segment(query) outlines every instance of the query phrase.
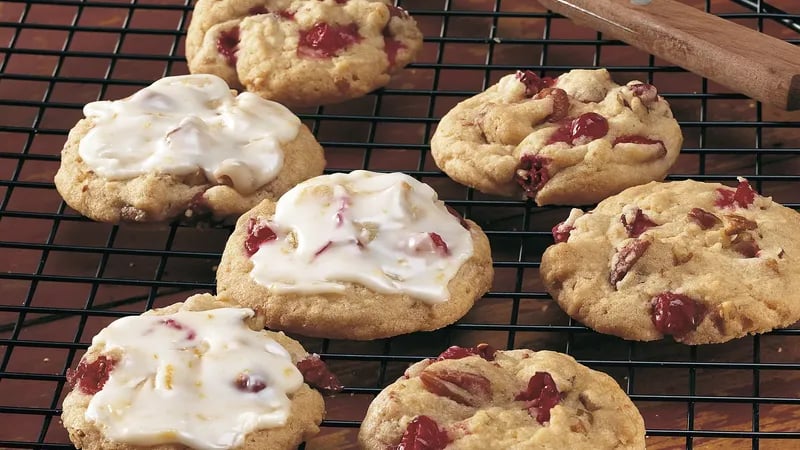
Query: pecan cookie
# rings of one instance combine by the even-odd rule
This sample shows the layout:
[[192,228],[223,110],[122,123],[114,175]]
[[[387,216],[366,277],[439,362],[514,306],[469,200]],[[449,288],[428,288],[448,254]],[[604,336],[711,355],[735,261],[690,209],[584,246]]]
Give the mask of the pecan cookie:
[[325,410],[322,396],[308,385],[327,391],[334,391],[342,388],[317,355],[308,355],[299,343],[280,333],[263,331],[263,318],[249,309],[233,307],[208,294],[200,294],[168,307],[117,320],[97,334],[75,370],[68,371],[67,378],[74,389],[64,398],[62,420],[76,448],[121,450],[151,448],[179,450],[184,448],[293,449],[318,432]]
[[207,216],[217,220],[237,216],[264,199],[278,197],[298,183],[322,173],[325,161],[322,148],[305,125],[290,111],[281,105],[248,93],[235,95],[221,78],[211,75],[189,75],[164,78],[122,100],[92,102],[84,107],[85,118],[71,130],[61,155],[61,165],[55,177],[56,188],[69,206],[92,219],[105,222],[158,222],[185,216],[195,219]]
[[448,210],[431,187],[401,173],[381,174],[363,170],[317,177],[300,184],[275,202],[265,201],[241,217],[225,248],[217,273],[218,294],[266,315],[267,327],[311,336],[350,339],[374,339],[417,331],[438,329],[461,318],[490,287],[493,277],[492,261],[487,237],[477,225]]
[[439,450],[528,449],[645,449],[645,432],[643,420],[637,409],[615,381],[606,374],[592,370],[578,363],[570,356],[555,352],[526,350],[495,351],[484,343],[474,348],[451,347],[435,359],[427,359],[410,366],[401,378],[383,390],[370,405],[359,434],[360,446],[366,450],[381,450],[392,448]]
[[800,251],[800,214],[757,194],[743,178],[736,188],[690,180],[637,186],[605,200],[587,214],[575,209],[567,220],[552,229],[557,244],[547,249],[542,258],[540,273],[546,288],[569,315],[597,331],[633,340],[651,341],[671,334],[675,340],[687,344],[720,343],[749,334],[760,333],[789,325],[800,319]]
[[534,199],[537,204],[592,204],[632,186],[663,179],[679,154],[683,138],[677,121],[673,118],[668,103],[658,95],[655,87],[636,81],[620,86],[614,83],[605,69],[595,70],[573,70],[554,79],[542,78],[527,70],[503,77],[495,86],[458,104],[443,117],[431,141],[432,154],[439,168],[456,181],[485,193],[512,196],[520,195]]
[[191,73],[212,73],[224,78],[230,85],[291,106],[316,105],[338,102],[364,95],[388,83],[392,74],[406,66],[422,47],[422,35],[415,22],[406,11],[385,0],[197,0],[186,38],[186,56]]

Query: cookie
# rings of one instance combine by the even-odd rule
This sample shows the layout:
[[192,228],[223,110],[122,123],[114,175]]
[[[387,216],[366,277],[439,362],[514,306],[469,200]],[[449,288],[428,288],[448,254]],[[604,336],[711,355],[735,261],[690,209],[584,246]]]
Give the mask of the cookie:
[[74,389],[64,398],[62,420],[76,448],[118,450],[156,448],[165,450],[190,448],[249,449],[294,449],[303,441],[318,433],[325,409],[322,396],[307,384],[330,390],[340,389],[338,382],[316,355],[309,355],[299,343],[280,333],[263,331],[263,319],[251,310],[233,307],[207,294],[191,296],[186,302],[117,320],[97,334],[75,370],[68,371],[67,378]]
[[198,0],[188,29],[186,41],[186,58],[191,72],[215,74],[225,79],[229,84],[290,106],[307,106],[334,103],[362,96],[389,83],[391,75],[405,67],[422,47],[422,35],[413,19],[406,11],[385,0]]
[[596,203],[629,187],[663,179],[679,154],[682,143],[682,134],[667,102],[659,96],[655,87],[636,81],[620,86],[614,83],[605,69],[595,70],[573,70],[556,78],[541,78],[528,70],[504,77],[495,85],[483,92],[458,104],[442,118],[431,141],[431,151],[437,166],[454,180],[488,194],[530,197],[539,205],[556,204],[579,205]]
[[185,216],[195,219],[199,216],[221,219],[238,216],[264,199],[278,197],[300,182],[323,173],[325,161],[322,148],[305,125],[291,111],[280,105],[246,92],[235,96],[222,79],[212,75],[190,75],[164,78],[122,100],[92,102],[83,107],[85,116],[71,131],[61,155],[61,165],[55,177],[56,188],[69,206],[92,219],[104,222],[159,222]]
[[364,170],[316,177],[295,187],[277,202],[265,201],[241,217],[225,248],[217,271],[218,295],[264,313],[269,328],[318,337],[366,340],[443,327],[460,319],[491,286],[493,271],[488,239],[478,225],[448,210],[431,187],[401,173],[380,174]]
[[605,200],[588,214],[575,209],[567,220],[553,228],[556,244],[547,249],[542,258],[540,274],[546,288],[567,314],[598,331],[631,340],[652,341],[671,334],[676,341],[688,344],[720,343],[749,334],[760,333],[792,324],[800,318],[800,214],[757,194],[743,178],[735,188],[690,180],[637,186]]
[[359,442],[363,450],[383,450],[389,448],[424,448],[428,450],[539,449],[645,449],[645,430],[643,420],[636,407],[611,377],[583,366],[567,355],[550,351],[536,352],[529,350],[496,351],[484,343],[473,348],[450,347],[436,359],[427,359],[410,366],[403,376],[382,391],[371,404],[359,432]]

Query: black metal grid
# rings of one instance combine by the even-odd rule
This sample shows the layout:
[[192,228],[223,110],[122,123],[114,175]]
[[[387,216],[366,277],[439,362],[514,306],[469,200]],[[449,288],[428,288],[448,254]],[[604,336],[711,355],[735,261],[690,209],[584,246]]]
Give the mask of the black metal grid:
[[[496,346],[559,350],[617,378],[644,413],[651,448],[701,447],[706,444],[743,448],[796,448],[800,434],[798,329],[790,328],[717,346],[687,347],[668,342],[641,344],[598,335],[562,314],[538,283],[537,271],[542,250],[552,242],[548,229],[566,215],[567,208],[539,208],[521,201],[486,196],[450,182],[432,165],[427,144],[438,119],[455,103],[489,86],[504,74],[522,67],[553,75],[573,68],[608,67],[618,82],[636,78],[654,82],[672,104],[686,135],[685,149],[670,177],[732,182],[737,175],[747,176],[760,191],[793,208],[800,207],[797,116],[774,111],[597,33],[579,28],[525,0],[401,0],[417,19],[426,35],[422,57],[385,89],[346,104],[298,111],[326,148],[330,171],[357,169],[402,170],[432,184],[447,202],[484,227],[492,242],[497,278],[492,291],[458,324],[441,331],[363,343],[302,339],[307,350],[320,352],[348,386],[343,395],[328,399],[328,418],[323,425],[323,437],[306,448],[349,448],[369,400],[413,361],[436,354],[451,343],[468,344],[486,340]],[[0,4],[0,278],[0,448],[71,448],[58,421],[66,369],[76,363],[94,333],[114,318],[184,299],[189,293],[213,289],[213,271],[230,228],[197,229],[179,225],[139,228],[91,223],[64,206],[51,183],[67,131],[81,116],[80,109],[87,101],[124,96],[162,76],[184,73],[183,38],[191,9],[190,0],[8,0]],[[759,0],[686,2],[797,44],[800,7],[794,0],[774,0],[768,5]]]

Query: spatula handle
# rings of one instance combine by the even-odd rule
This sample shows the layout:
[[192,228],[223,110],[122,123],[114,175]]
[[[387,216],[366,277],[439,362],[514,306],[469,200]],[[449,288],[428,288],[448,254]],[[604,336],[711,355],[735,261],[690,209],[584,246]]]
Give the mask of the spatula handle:
[[800,48],[781,40],[707,13],[673,0],[653,0],[649,2],[625,0],[538,0],[547,8],[570,18],[575,22],[598,30],[755,99],[788,110],[800,109]]

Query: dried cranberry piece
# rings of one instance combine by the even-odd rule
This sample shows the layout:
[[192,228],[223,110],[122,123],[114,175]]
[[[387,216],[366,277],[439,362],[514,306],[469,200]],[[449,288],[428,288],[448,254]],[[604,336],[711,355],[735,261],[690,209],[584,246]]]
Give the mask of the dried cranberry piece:
[[420,415],[410,422],[399,443],[395,450],[443,450],[451,441],[445,430],[439,428],[438,424],[428,416]]
[[229,66],[235,66],[237,61],[236,51],[238,51],[239,37],[239,27],[237,26],[229,30],[220,32],[217,41],[217,50],[224,58]]
[[693,208],[688,214],[689,220],[693,221],[699,225],[701,229],[706,230],[714,227],[721,224],[721,220],[715,215],[711,213],[700,208]]
[[269,14],[270,12],[266,7],[262,5],[252,7],[248,10],[248,14],[252,15]]
[[75,370],[68,369],[66,375],[67,381],[71,386],[76,387],[85,394],[89,395],[93,395],[100,391],[108,380],[110,373],[113,369],[116,361],[104,355],[100,355],[93,361],[89,363],[82,359]]
[[526,97],[532,97],[544,88],[553,86],[555,83],[555,79],[548,77],[540,77],[535,73],[529,70],[522,71],[518,70],[515,75],[517,79],[525,85],[525,93]]
[[746,208],[753,204],[756,193],[749,184],[747,180],[740,179],[736,189],[732,190],[728,188],[721,188],[717,190],[719,196],[715,203],[716,206],[723,208],[735,208],[737,207]]
[[525,402],[525,407],[534,418],[541,424],[550,421],[550,411],[560,400],[560,394],[553,379],[548,372],[536,372],[529,380],[526,390],[519,393],[514,400]]
[[329,394],[341,391],[343,387],[336,376],[329,370],[326,364],[322,361],[318,355],[312,354],[297,363],[297,367],[303,376],[305,382],[310,386]]
[[406,48],[402,42],[384,34],[384,50],[387,55],[388,62],[390,67],[394,67],[396,63],[397,55],[400,50]]
[[461,226],[466,229],[469,230],[469,225],[466,221],[461,215],[460,213],[450,206],[446,204],[446,207],[449,213],[454,216],[458,219]]
[[440,235],[434,232],[429,232],[428,234],[431,240],[439,253],[446,256],[450,254],[449,249],[446,243]]
[[654,297],[651,301],[652,307],[652,321],[658,331],[663,334],[675,335],[679,336],[695,329],[702,319],[704,312],[704,308],[697,302],[686,295],[672,292],[664,292]]
[[335,220],[337,227],[343,226],[344,221],[344,217],[345,213],[350,206],[350,199],[346,197],[342,197],[340,201],[340,205],[337,211],[335,216]]
[[244,243],[245,252],[249,256],[253,256],[264,243],[277,239],[277,235],[268,225],[266,220],[258,218],[250,218],[247,225],[246,237]]
[[300,37],[297,51],[299,56],[314,58],[332,57],[342,50],[355,43],[359,42],[362,38],[359,33],[357,24],[341,25],[332,25],[323,22],[315,24],[312,28],[300,32]]
[[234,382],[235,387],[242,391],[252,393],[256,393],[266,388],[266,384],[263,379],[259,377],[246,374],[240,373]]
[[608,133],[609,127],[607,120],[601,115],[593,112],[585,113],[573,120],[571,132],[573,142],[584,137],[588,137],[592,140],[598,139],[603,137]]
[[631,91],[645,104],[649,104],[657,100],[658,96],[657,89],[653,85],[645,83],[640,83],[628,86]]
[[521,157],[520,162],[520,166],[515,176],[516,181],[521,185],[526,195],[531,198],[535,197],[537,192],[549,181],[550,177],[547,166],[550,161],[549,158],[537,155],[532,155],[526,154]]
[[476,355],[488,361],[493,361],[495,357],[496,349],[490,345],[485,343],[481,343],[474,347],[469,347],[451,346],[439,355],[436,360],[440,361],[448,359],[460,359],[471,356]]
[[195,339],[196,335],[195,331],[189,327],[171,318],[167,318],[169,319],[164,319],[159,322],[165,325],[170,328],[180,331],[186,331],[186,339],[191,340]]
[[314,258],[318,257],[320,255],[326,251],[333,245],[333,241],[328,241],[328,242],[314,253]]
[[652,243],[650,241],[637,239],[631,241],[617,251],[617,252],[612,258],[609,279],[610,284],[616,289],[616,284],[624,278],[629,271],[641,257]]
[[627,231],[629,237],[638,237],[648,229],[652,227],[659,226],[642,212],[640,208],[634,206],[632,218],[627,214],[623,213],[620,217],[620,221]]
[[547,142],[547,145],[559,142],[565,142],[573,146],[576,141],[594,140],[599,139],[607,135],[609,128],[607,120],[599,114],[592,112],[583,114],[575,119],[562,122],[558,129],[552,134]]
[[566,224],[566,222],[561,222],[553,227],[551,231],[555,242],[558,243],[567,242],[568,239],[572,230],[574,230],[574,226]]

